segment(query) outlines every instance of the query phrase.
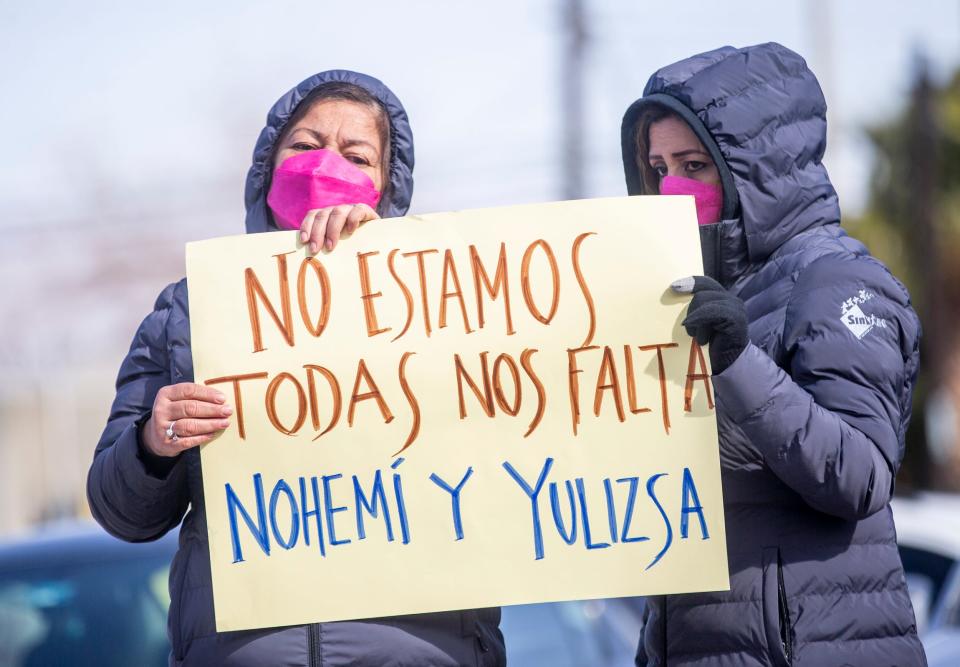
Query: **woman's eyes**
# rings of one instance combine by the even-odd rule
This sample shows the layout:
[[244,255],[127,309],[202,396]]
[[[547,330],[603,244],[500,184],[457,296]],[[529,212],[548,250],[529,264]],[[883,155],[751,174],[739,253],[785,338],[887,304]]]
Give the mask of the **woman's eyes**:
[[[343,156],[347,160],[359,166],[371,166],[371,161],[367,158],[358,154],[348,154]],[[298,142],[291,145],[290,148],[297,151],[307,151],[318,150],[320,146],[305,142]]]
[[359,155],[346,155],[345,158],[349,161],[359,166],[370,166],[370,161],[366,158]]
[[[711,165],[704,161],[689,160],[682,164],[682,169],[685,174],[695,174],[707,168],[707,167]],[[652,164],[651,167],[661,178],[668,175],[669,169],[665,163]]]

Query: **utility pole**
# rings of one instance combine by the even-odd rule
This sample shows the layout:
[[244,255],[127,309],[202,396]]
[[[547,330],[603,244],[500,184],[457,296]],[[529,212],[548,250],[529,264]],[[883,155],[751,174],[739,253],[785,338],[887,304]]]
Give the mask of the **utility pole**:
[[944,292],[945,283],[940,256],[941,248],[937,220],[937,179],[940,167],[940,127],[935,108],[934,89],[930,77],[928,60],[919,53],[916,58],[914,79],[911,94],[911,112],[909,118],[908,162],[911,166],[907,174],[909,199],[908,204],[914,241],[911,245],[913,266],[921,272],[924,278],[918,300],[924,316],[924,343],[932,365],[934,387],[945,379],[941,376],[944,365],[937,362],[945,358],[945,323],[944,312],[949,309]]
[[829,0],[806,0],[806,26],[810,41],[810,53],[811,69],[815,72],[828,106],[827,141],[826,153],[829,157],[823,160],[828,165],[832,164],[830,157],[837,154],[837,137],[844,133],[844,127],[838,127],[841,116],[839,97],[836,93],[834,71],[834,39],[832,6]]
[[560,76],[562,131],[562,188],[561,195],[563,199],[579,199],[585,195],[583,164],[585,155],[584,60],[588,39],[584,6],[584,0],[562,0],[563,43]]
[[[905,215],[909,214],[912,242],[907,244],[912,266],[921,278],[919,293],[914,294],[923,323],[923,337],[921,341],[921,357],[927,359],[927,385],[922,394],[926,409],[930,404],[928,400],[944,388],[948,356],[947,335],[949,304],[945,296],[945,275],[942,264],[937,219],[937,180],[940,167],[940,130],[935,105],[935,94],[926,57],[918,52],[916,57],[907,129],[907,162],[910,166],[906,178],[907,201]],[[925,428],[923,441],[910,443],[917,450],[913,453],[918,484],[923,487],[942,482],[941,465],[934,466],[930,445],[932,433]],[[923,410],[925,421],[928,414]]]

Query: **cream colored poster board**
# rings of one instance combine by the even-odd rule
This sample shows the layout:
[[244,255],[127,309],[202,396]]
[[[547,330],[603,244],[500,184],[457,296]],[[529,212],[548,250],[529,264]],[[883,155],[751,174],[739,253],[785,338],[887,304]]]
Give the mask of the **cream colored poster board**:
[[195,380],[221,389],[236,410],[231,427],[201,450],[217,627],[219,631],[532,602],[727,589],[728,582],[715,415],[706,358],[680,326],[689,299],[668,290],[672,280],[701,272],[700,246],[692,198],[636,196],[406,217],[370,223],[331,253],[310,257],[292,232],[227,237],[186,246]]

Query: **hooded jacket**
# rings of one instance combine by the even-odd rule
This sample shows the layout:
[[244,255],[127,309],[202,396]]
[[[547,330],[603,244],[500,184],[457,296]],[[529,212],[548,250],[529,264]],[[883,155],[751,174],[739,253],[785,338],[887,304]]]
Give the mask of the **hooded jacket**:
[[[88,476],[88,500],[94,517],[110,533],[131,543],[155,540],[180,524],[179,547],[170,572],[171,602],[168,625],[172,647],[171,666],[276,665],[323,667],[495,666],[506,663],[497,609],[454,612],[222,633],[216,633],[199,451],[196,447],[181,454],[170,470],[156,471],[138,444],[139,425],[148,418],[157,392],[165,385],[193,381],[186,279],[165,288],[138,330],[118,375],[116,396]],[[312,76],[284,95],[271,109],[254,151],[245,191],[247,233],[277,230],[268,211],[264,186],[274,145],[300,101],[322,83],[341,81],[358,85],[376,97],[387,110],[390,120],[389,184],[377,209],[385,218],[405,215],[412,195],[414,157],[412,136],[404,108],[387,86],[370,76],[336,69]]]
[[800,56],[775,43],[740,49],[725,47],[665,67],[651,77],[642,96],[625,112],[622,129],[622,149],[628,192],[639,195],[643,186],[636,162],[635,134],[639,113],[652,102],[668,106],[691,126],[719,167],[724,195],[722,222],[703,228],[704,264],[710,274],[745,302],[751,342],[733,364],[714,377],[730,579],[730,591],[650,598],[637,665],[758,666],[909,666],[926,664],[906,586],[889,502],[902,456],[917,369],[920,327],[906,290],[864,246],[841,230],[838,198],[821,161],[826,143],[826,105],[818,83]]

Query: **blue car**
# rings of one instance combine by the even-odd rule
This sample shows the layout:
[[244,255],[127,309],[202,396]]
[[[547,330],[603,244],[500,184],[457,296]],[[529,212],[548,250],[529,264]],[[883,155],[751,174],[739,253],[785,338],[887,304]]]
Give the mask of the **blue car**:
[[41,532],[27,539],[0,544],[0,665],[12,667],[44,667],[59,665],[101,667],[166,666],[170,648],[166,632],[166,619],[169,602],[167,583],[170,561],[177,547],[175,533],[156,542],[144,544],[129,544],[113,538],[94,525],[72,524]]
[[[166,633],[169,564],[177,547],[175,531],[153,543],[131,544],[114,539],[92,524],[71,524],[40,532],[28,538],[0,544],[0,667],[43,667],[66,664],[75,667],[162,667],[167,665],[169,645]],[[503,608],[502,628],[507,641],[508,664],[512,667],[631,667],[640,631],[642,599],[626,598],[512,606]]]
[[642,624],[643,598],[619,598],[603,600],[590,600],[510,606],[503,608],[501,627],[506,641],[508,663],[509,667],[632,667]]
[[922,493],[913,496],[895,498],[892,503],[897,529],[900,553],[921,639],[926,651],[929,667],[955,667],[960,664],[960,494]]

